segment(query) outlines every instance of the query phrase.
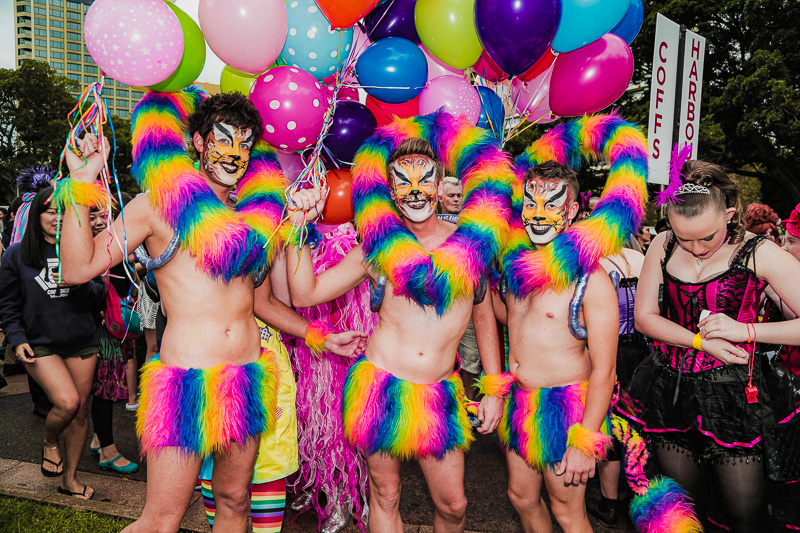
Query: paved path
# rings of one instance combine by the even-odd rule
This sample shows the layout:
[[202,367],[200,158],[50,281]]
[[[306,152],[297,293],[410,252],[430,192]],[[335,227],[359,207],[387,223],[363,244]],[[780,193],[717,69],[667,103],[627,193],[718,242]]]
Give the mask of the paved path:
[[[55,490],[59,480],[42,476],[39,470],[44,420],[32,414],[32,403],[27,392],[27,380],[25,374],[7,377],[10,386],[0,390],[0,418],[3,428],[0,432],[0,494],[45,501],[127,518],[137,518],[144,506],[146,463],[138,472],[124,476],[100,470],[87,445],[79,465],[79,480],[95,488],[95,499],[87,502],[58,494]],[[472,532],[517,533],[522,531],[519,520],[506,495],[507,477],[504,458],[492,437],[479,436],[466,458],[465,484],[468,501],[467,530]],[[432,533],[433,509],[421,471],[415,463],[408,463],[403,466],[403,491],[401,501],[401,512],[406,524],[405,533]],[[119,450],[131,459],[136,458],[138,445],[134,430],[135,414],[125,411],[123,402],[116,402],[114,413],[115,440]],[[183,528],[193,531],[210,531],[206,523],[202,503],[197,492],[183,523]],[[312,532],[317,530],[316,515],[312,512],[301,515],[292,523],[287,523],[294,517],[290,510],[284,533]],[[610,531],[633,533],[633,528],[626,516],[613,531],[593,522],[595,532],[604,533]],[[590,484],[589,497],[598,497],[598,489]],[[355,533],[359,530],[351,524],[344,533]],[[555,532],[562,531],[556,525]]]

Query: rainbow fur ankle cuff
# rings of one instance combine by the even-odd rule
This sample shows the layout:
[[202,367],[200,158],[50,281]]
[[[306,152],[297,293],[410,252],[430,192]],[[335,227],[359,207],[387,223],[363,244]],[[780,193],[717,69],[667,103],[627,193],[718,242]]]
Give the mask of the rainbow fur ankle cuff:
[[319,320],[311,320],[307,327],[305,337],[305,345],[316,355],[317,355],[324,350],[324,344],[329,335],[333,332],[333,328],[328,324]]
[[569,429],[567,440],[567,446],[576,448],[597,461],[602,461],[607,459],[607,455],[608,449],[612,442],[611,436],[598,432],[594,432],[577,423],[572,425]]
[[479,378],[476,384],[480,393],[489,396],[497,396],[505,398],[508,394],[515,379],[510,373],[500,373],[502,374],[483,375]]
[[137,435],[140,439],[142,457],[166,447],[179,447],[184,453],[204,457],[214,452],[229,452],[232,442],[241,443],[274,430],[277,401],[278,370],[274,354],[264,348],[258,361],[240,366],[222,364],[214,367],[198,369],[173,367],[162,364],[158,355],[142,366],[142,393],[140,407],[137,412]]
[[55,186],[55,190],[51,199],[51,202],[62,209],[69,206],[84,205],[84,206],[93,207],[106,206],[109,202],[109,196],[103,186],[99,182],[92,183],[88,183],[76,181],[69,178],[63,178],[56,181]]

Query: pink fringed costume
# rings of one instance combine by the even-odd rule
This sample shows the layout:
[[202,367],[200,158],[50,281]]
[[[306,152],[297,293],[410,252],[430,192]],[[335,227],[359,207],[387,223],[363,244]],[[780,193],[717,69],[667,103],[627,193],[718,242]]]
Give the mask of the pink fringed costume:
[[[354,449],[345,437],[342,422],[342,391],[348,370],[353,360],[327,352],[316,357],[302,339],[295,339],[292,359],[297,379],[297,409],[300,469],[291,486],[296,493],[309,492],[321,523],[339,506],[345,513],[350,512],[363,528],[367,517],[368,478],[366,465],[363,455]],[[332,301],[314,307],[296,309],[300,315],[311,320],[318,319],[333,325],[335,331],[356,330],[371,334],[378,322],[378,315],[370,312],[369,301],[370,295],[369,282],[365,281],[354,289]],[[357,243],[357,234],[352,225],[348,223],[336,226],[319,224],[315,227],[320,236],[311,250],[315,276],[339,263]],[[319,503],[322,491],[326,494],[327,502],[324,507]]]

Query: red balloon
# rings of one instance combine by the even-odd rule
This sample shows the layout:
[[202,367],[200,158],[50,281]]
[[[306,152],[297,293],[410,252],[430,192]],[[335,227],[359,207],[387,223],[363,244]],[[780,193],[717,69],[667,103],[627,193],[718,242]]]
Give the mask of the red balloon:
[[351,221],[354,217],[354,211],[351,196],[351,188],[352,176],[349,170],[338,169],[328,170],[327,176],[329,191],[326,203],[322,213],[323,217],[322,222],[326,224],[336,225]]
[[527,71],[518,77],[523,81],[529,81],[535,79],[540,74],[551,67],[558,56],[558,52],[550,48],[549,51],[545,52],[541,58]]
[[472,66],[472,70],[478,75],[490,82],[495,83],[504,80],[508,78],[508,74],[503,71],[485,50],[484,50],[476,63]]
[[350,28],[373,9],[379,2],[379,0],[315,0],[319,8],[334,28],[343,29]]
[[393,122],[395,118],[408,118],[419,114],[419,96],[407,102],[396,104],[388,103],[380,101],[368,95],[366,101],[366,105],[376,118],[378,126],[382,126]]

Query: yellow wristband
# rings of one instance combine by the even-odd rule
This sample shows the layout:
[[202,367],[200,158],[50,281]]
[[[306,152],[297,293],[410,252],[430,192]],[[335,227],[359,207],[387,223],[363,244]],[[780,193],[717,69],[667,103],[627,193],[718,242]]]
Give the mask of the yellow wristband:
[[694,337],[692,341],[692,346],[695,350],[699,351],[703,351],[702,346],[702,338],[701,336],[698,332]]

